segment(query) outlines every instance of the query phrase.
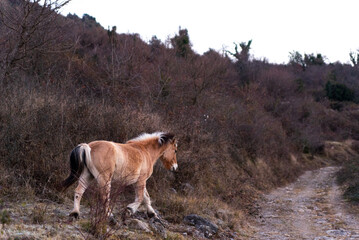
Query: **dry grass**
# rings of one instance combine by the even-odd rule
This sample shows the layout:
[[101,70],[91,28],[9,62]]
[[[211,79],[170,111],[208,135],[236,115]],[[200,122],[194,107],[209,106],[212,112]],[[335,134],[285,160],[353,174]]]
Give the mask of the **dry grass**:
[[[153,177],[149,179],[148,189],[156,205],[166,218],[179,222],[185,214],[194,212],[214,217],[218,206],[251,214],[253,205],[258,193],[294,180],[305,168],[321,166],[323,160],[316,155],[323,155],[324,140],[339,141],[350,138],[359,139],[359,125],[355,103],[342,103],[341,112],[331,109],[331,104],[323,94],[328,71],[334,71],[340,81],[348,80],[354,89],[358,74],[357,70],[346,65],[310,66],[304,73],[286,65],[276,65],[256,60],[244,62],[242,72],[237,71],[238,65],[226,56],[212,50],[202,55],[192,53],[184,58],[176,55],[176,51],[165,44],[147,44],[137,35],[122,34],[114,36],[116,44],[109,42],[107,31],[90,19],[68,18],[59,17],[56,35],[63,37],[51,43],[57,47],[65,43],[71,46],[71,51],[34,53],[6,68],[0,68],[0,93],[1,97],[0,112],[0,193],[4,196],[19,198],[39,196],[61,203],[65,197],[72,197],[71,190],[64,196],[57,191],[60,183],[68,173],[68,154],[79,143],[100,139],[123,142],[143,132],[166,131],[174,132],[179,139],[178,159],[180,172],[174,175],[165,171],[160,163],[155,166]],[[12,46],[1,45],[0,56],[5,60]],[[328,152],[340,162],[346,159],[339,151]],[[13,35],[4,35],[4,42],[12,42]],[[32,42],[36,42],[42,34],[30,36]],[[3,23],[0,27],[2,33],[9,31]],[[174,189],[178,194],[172,194],[168,189]],[[347,149],[343,154],[352,153]]]

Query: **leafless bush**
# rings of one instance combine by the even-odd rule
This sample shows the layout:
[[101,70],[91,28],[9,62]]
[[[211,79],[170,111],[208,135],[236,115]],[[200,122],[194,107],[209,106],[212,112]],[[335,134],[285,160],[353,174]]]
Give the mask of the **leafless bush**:
[[[228,57],[213,50],[201,55],[194,52],[184,57],[176,57],[176,50],[158,41],[148,45],[135,34],[115,34],[109,38],[108,32],[88,15],[81,19],[74,16],[66,18],[56,14],[57,8],[67,1],[47,2],[47,10],[35,1],[3,1],[1,5],[0,20],[7,23],[1,26],[0,48],[2,79],[6,79],[6,84],[0,85],[0,170],[5,173],[0,177],[1,193],[9,195],[14,185],[23,191],[61,201],[56,189],[68,172],[67,162],[69,153],[78,143],[101,139],[122,142],[143,132],[166,131],[175,132],[179,139],[178,159],[180,172],[176,174],[169,173],[159,164],[155,165],[153,177],[148,182],[151,194],[163,212],[179,222],[170,206],[185,214],[186,197],[204,199],[210,205],[222,201],[243,209],[249,206],[257,190],[269,188],[293,179],[303,168],[299,158],[299,164],[290,160],[292,154],[300,156],[303,152],[320,154],[323,140],[343,140],[347,138],[359,139],[359,125],[356,106],[344,103],[341,112],[330,109],[330,103],[322,94],[328,73],[334,69],[338,82],[349,81],[354,90],[359,70],[343,65],[312,66],[305,71],[298,71],[288,66],[275,65],[253,59],[246,59],[246,71],[238,72],[235,64]],[[163,200],[162,193],[170,189],[177,193]],[[191,186],[196,191],[186,191]],[[196,199],[190,204],[199,204]]]
[[66,47],[61,43],[61,33],[58,18],[59,18],[58,11],[60,9],[70,1],[64,1],[54,0],[56,1],[25,0],[23,1],[2,1],[0,8],[0,20],[2,24],[2,38],[0,42],[2,60],[0,64],[2,72],[1,81],[3,82],[15,69],[26,70],[32,69],[34,71],[37,65],[37,61],[41,61],[41,55],[52,52],[57,52],[62,50]]

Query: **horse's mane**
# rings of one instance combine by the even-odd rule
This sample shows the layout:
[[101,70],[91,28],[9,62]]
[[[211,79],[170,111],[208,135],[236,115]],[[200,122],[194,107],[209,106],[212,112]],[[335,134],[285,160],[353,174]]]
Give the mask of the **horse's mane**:
[[137,137],[126,142],[129,143],[134,142],[145,141],[150,139],[157,138],[160,146],[167,143],[171,140],[174,139],[174,134],[170,133],[160,132],[156,132],[152,133],[143,133]]

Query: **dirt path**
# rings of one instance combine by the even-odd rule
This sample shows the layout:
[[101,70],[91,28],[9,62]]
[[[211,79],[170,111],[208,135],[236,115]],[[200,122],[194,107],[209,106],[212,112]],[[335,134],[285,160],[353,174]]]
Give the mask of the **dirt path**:
[[277,189],[265,196],[264,200],[260,203],[261,209],[260,214],[257,220],[258,223],[257,232],[254,239],[274,239],[278,240],[287,239],[314,239],[318,240],[339,239],[359,239],[359,215],[355,216],[341,197],[341,192],[335,181],[335,172],[339,169],[336,167],[327,167],[314,171],[308,171],[303,175],[294,183],[286,187]]

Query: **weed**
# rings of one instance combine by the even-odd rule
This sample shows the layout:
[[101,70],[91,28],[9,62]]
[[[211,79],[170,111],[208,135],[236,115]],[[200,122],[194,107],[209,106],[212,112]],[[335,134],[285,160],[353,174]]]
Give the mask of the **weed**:
[[46,217],[47,207],[45,206],[35,206],[32,211],[31,215],[32,223],[35,224],[42,224],[46,221]]
[[10,213],[6,210],[2,210],[0,213],[0,220],[3,225],[8,224],[11,222]]

